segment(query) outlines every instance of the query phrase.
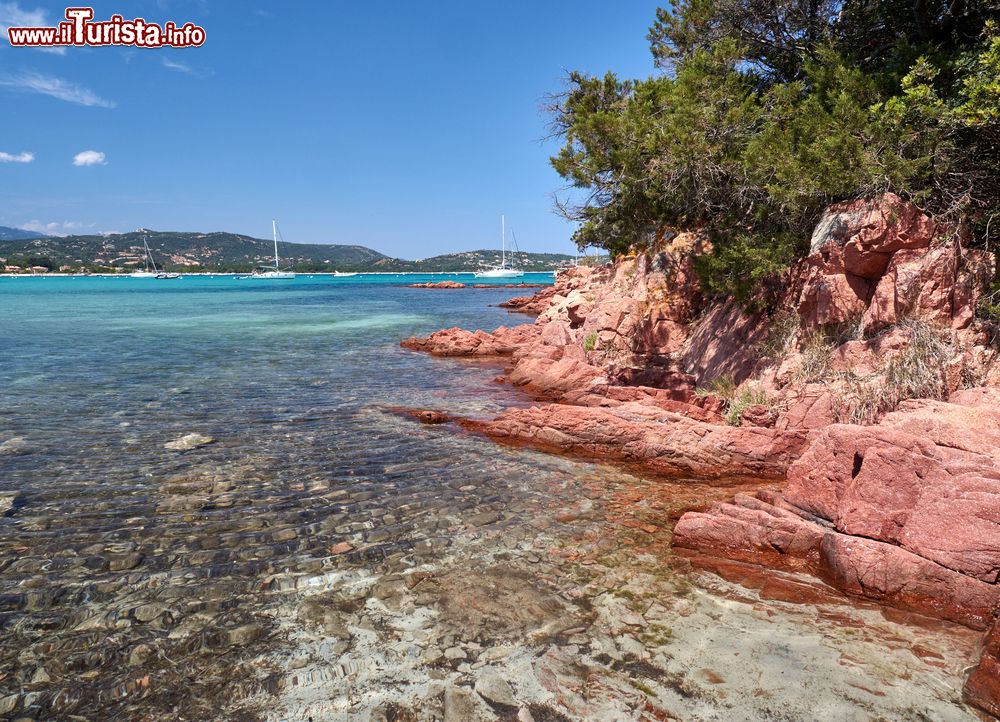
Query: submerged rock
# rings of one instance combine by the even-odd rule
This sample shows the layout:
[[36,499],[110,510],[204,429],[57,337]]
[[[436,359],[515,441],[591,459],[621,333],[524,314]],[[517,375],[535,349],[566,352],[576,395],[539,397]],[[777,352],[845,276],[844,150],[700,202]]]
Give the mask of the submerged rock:
[[0,456],[6,455],[11,456],[24,455],[32,453],[32,448],[23,437],[13,437],[0,444]]
[[446,280],[445,281],[408,284],[408,288],[444,289],[462,289],[466,287],[464,283]]
[[421,423],[431,425],[449,423],[456,419],[446,412],[430,409],[419,409],[400,407],[388,407],[389,411],[398,415],[412,417]]
[[15,491],[11,492],[0,492],[0,516],[6,516],[11,514],[23,501],[23,495],[18,492]]
[[164,448],[172,450],[184,451],[189,450],[210,444],[216,442],[213,437],[208,436],[197,433],[192,433],[180,437],[173,441],[164,444]]

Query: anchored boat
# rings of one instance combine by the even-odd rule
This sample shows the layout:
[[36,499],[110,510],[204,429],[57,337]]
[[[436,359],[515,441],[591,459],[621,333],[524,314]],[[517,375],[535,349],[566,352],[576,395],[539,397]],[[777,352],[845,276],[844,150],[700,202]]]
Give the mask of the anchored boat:
[[276,220],[272,219],[272,226],[274,245],[274,268],[260,268],[256,270],[248,276],[241,276],[236,278],[245,279],[287,280],[295,278],[295,273],[290,271],[281,271],[279,265],[278,242],[278,232]]
[[[513,263],[513,259],[508,263],[506,253],[506,243],[505,218],[502,214],[501,219],[502,253],[500,265],[474,274],[475,278],[518,278],[524,275],[522,271],[514,267]],[[516,239],[514,242],[516,249]]]

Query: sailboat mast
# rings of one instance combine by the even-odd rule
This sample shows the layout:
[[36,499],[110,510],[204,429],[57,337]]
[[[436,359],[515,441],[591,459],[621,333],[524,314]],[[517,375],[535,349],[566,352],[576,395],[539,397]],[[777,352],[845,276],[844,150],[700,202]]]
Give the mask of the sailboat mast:
[[277,233],[276,220],[272,218],[273,234],[274,245],[275,261],[275,271],[279,270],[278,244],[277,239]]
[[143,239],[145,252],[149,262],[152,266],[154,274],[158,272],[153,258],[147,242],[147,237],[144,235]]
[[505,217],[502,213],[501,217],[502,243],[502,255],[501,268],[506,267],[505,256]]

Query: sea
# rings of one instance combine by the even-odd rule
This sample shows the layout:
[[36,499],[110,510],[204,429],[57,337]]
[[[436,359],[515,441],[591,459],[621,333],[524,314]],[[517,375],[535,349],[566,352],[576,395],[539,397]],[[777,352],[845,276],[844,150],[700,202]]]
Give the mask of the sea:
[[[532,321],[497,304],[530,291],[504,287],[439,290],[409,288],[406,284],[447,279],[472,283],[472,276],[368,275],[341,277],[301,274],[291,281],[188,276],[173,281],[119,277],[0,278],[0,719],[71,720],[778,719],[910,719],[916,710],[934,719],[975,719],[960,699],[962,668],[972,656],[977,636],[952,626],[899,618],[823,591],[808,602],[768,599],[761,589],[672,553],[669,532],[681,512],[729,497],[733,490],[684,479],[648,479],[621,468],[498,445],[451,424],[422,425],[399,408],[436,409],[461,417],[484,418],[535,401],[498,381],[502,363],[435,358],[400,348],[401,339],[455,326],[476,330]],[[551,284],[550,274],[526,274],[520,282]]]

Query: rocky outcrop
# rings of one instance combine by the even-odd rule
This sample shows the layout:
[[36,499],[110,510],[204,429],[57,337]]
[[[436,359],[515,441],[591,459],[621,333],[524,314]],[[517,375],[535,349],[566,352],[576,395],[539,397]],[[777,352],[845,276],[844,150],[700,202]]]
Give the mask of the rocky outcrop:
[[736,476],[774,478],[782,477],[790,464],[799,454],[806,441],[805,434],[762,428],[738,428],[723,424],[700,421],[677,411],[660,410],[646,403],[628,402],[612,408],[583,408],[562,404],[552,404],[538,407],[509,409],[490,422],[465,422],[465,426],[502,442],[582,456],[639,465],[654,473],[712,478]]
[[860,322],[863,333],[875,333],[908,317],[919,317],[927,321],[961,329],[969,327],[978,298],[995,271],[993,256],[987,252],[963,248],[957,229],[937,223],[913,205],[892,194],[886,194],[870,201],[861,200],[833,206],[824,214],[813,235],[810,255],[804,262],[802,287],[798,297],[798,311],[806,327],[837,326]]
[[[1000,578],[1000,388],[955,395],[955,402],[911,401],[876,427],[832,425],[814,435],[808,447],[788,471],[788,484],[781,501],[799,516],[823,523],[832,531],[892,545],[951,571],[995,586]],[[688,530],[681,535],[689,545],[697,546],[697,535]]]
[[421,351],[439,356],[470,357],[508,357],[518,348],[534,336],[535,331],[529,324],[512,328],[501,327],[491,333],[480,331],[470,332],[456,327],[436,332],[425,338],[411,337],[401,342],[402,347],[412,350]]
[[[548,403],[508,410],[492,421],[462,421],[464,427],[502,442],[639,466],[651,473],[685,477],[787,479],[784,490],[741,494],[708,510],[684,513],[674,531],[674,546],[699,553],[813,574],[847,594],[985,630],[993,625],[1000,606],[1000,372],[974,309],[994,273],[993,256],[965,247],[955,229],[940,224],[895,195],[831,206],[815,229],[810,255],[789,272],[781,313],[749,313],[732,301],[705,303],[691,268],[691,254],[705,250],[697,234],[680,234],[663,241],[657,250],[621,259],[603,268],[573,269],[559,275],[554,286],[528,298],[512,299],[506,307],[535,314],[534,323],[485,333],[451,329],[403,345],[440,355],[502,357],[507,365],[503,379]],[[968,700],[995,714],[1000,707],[998,632],[994,632],[967,689]],[[866,426],[841,423],[852,418],[877,423]]]
[[461,289],[466,288],[466,285],[460,282],[445,280],[445,281],[408,284],[409,288],[442,289]]

